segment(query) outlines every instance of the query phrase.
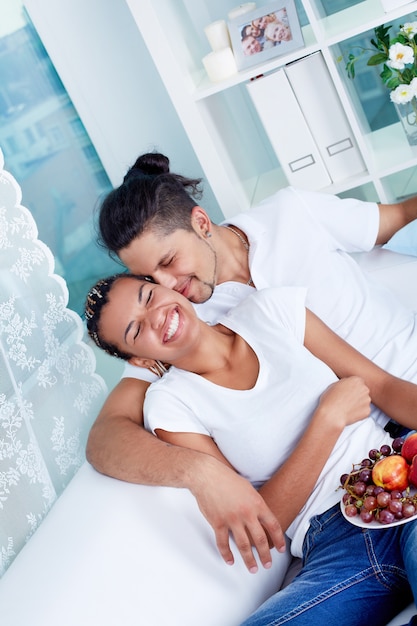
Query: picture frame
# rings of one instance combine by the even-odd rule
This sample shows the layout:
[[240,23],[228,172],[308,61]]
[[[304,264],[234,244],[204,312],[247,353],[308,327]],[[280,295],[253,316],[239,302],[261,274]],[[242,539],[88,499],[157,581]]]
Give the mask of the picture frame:
[[228,28],[237,67],[240,70],[262,63],[268,60],[285,54],[304,46],[304,40],[296,9],[294,0],[278,0],[240,15],[233,19],[228,21]]

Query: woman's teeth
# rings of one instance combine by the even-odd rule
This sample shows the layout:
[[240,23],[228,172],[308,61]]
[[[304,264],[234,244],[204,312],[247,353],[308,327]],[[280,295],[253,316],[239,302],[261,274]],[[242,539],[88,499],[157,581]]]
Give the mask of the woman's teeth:
[[177,311],[174,311],[174,312],[171,318],[167,334],[167,340],[170,340],[177,330],[178,329],[179,321],[179,315]]

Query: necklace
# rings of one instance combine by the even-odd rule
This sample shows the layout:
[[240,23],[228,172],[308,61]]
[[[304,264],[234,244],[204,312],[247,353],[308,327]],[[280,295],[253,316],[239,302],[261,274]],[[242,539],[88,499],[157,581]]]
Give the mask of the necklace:
[[[240,234],[239,232],[232,227],[228,225],[224,225],[224,229],[225,228],[229,230],[235,234],[241,242],[248,253],[249,253],[249,245],[245,240]],[[250,275],[249,279],[246,284],[250,286],[254,286],[254,284],[251,276]]]

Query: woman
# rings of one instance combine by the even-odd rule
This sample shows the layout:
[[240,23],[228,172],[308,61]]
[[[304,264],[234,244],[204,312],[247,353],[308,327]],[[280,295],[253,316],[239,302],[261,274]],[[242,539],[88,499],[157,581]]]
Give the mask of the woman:
[[[86,310],[89,333],[101,348],[144,367],[154,358],[176,366],[148,390],[144,409],[148,425],[164,441],[198,449],[222,459],[258,486],[292,541],[292,553],[304,557],[304,566],[298,577],[257,612],[247,624],[314,624],[325,618],[327,622],[342,625],[362,624],[371,619],[373,624],[384,624],[411,600],[411,590],[417,591],[416,563],[417,529],[415,521],[378,532],[361,529],[347,523],[340,512],[339,476],[367,455],[368,449],[392,442],[379,421],[378,411],[374,408],[369,416],[369,394],[374,404],[408,428],[416,428],[417,386],[385,373],[338,337],[304,306],[305,290],[300,288],[267,289],[253,294],[212,327],[198,320],[190,303],[180,295],[138,277],[122,275],[100,282],[89,294]],[[335,554],[338,560],[337,572],[334,566]]]

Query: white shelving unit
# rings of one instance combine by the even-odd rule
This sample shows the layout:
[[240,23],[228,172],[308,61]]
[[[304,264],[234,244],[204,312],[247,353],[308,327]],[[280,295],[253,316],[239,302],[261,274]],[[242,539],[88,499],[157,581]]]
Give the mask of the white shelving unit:
[[[417,20],[417,2],[410,2],[388,13],[384,12],[380,0],[364,0],[349,8],[324,17],[320,0],[301,0],[309,22],[303,29],[305,47],[242,71],[231,78],[218,83],[209,82],[201,60],[211,50],[203,30],[206,25],[218,19],[227,19],[227,12],[236,6],[236,0],[224,0],[220,4],[209,0],[126,0],[181,121],[222,210],[226,217],[250,207],[288,183],[245,88],[247,82],[316,51],[321,51],[346,113],[366,167],[366,172],[327,187],[323,191],[362,197],[383,202],[392,202],[400,195],[406,195],[412,177],[410,169],[417,165],[417,147],[410,147],[399,122],[372,132],[357,95],[358,85],[348,79],[343,64],[337,61],[342,42],[403,16],[405,21]],[[257,7],[268,6],[268,1],[257,2]]]

